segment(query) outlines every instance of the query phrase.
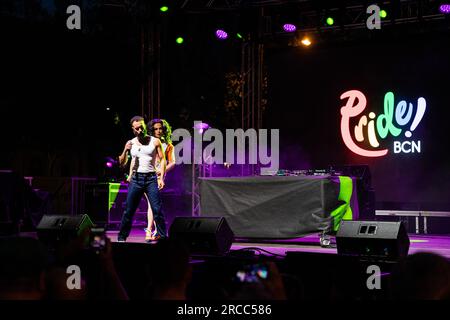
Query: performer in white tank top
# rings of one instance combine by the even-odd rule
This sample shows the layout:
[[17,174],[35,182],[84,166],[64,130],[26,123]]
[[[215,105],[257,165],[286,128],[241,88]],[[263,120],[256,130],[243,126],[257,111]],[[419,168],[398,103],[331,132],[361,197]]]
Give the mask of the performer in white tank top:
[[[143,117],[135,116],[130,121],[135,138],[127,142],[122,153],[119,157],[119,163],[123,166],[127,165],[129,153],[131,156],[131,161],[128,191],[126,205],[126,209],[123,216],[118,237],[118,242],[125,242],[130,233],[132,225],[132,219],[141,199],[142,195],[146,195],[152,210],[156,224],[157,235],[153,239],[164,238],[167,236],[164,216],[161,209],[161,200],[159,192],[164,186],[165,162],[165,158],[160,140],[147,134],[147,130]],[[157,176],[155,168],[155,164],[158,159],[161,163],[161,175]]]

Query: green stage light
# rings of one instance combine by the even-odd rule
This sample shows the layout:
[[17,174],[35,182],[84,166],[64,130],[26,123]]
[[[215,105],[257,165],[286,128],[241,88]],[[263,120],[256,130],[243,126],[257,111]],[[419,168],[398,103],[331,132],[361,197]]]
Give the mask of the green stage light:
[[161,12],[166,12],[170,9],[166,6],[162,6],[160,9]]
[[332,25],[334,24],[334,19],[332,17],[328,17],[326,20],[326,23],[331,26]]
[[239,33],[237,33],[236,36],[237,38],[242,39],[243,39],[242,35]]
[[386,18],[387,16],[387,12],[385,10],[381,10],[380,13],[380,17],[382,18]]
[[185,40],[181,37],[179,37],[176,39],[176,43],[178,44],[182,44],[184,41]]

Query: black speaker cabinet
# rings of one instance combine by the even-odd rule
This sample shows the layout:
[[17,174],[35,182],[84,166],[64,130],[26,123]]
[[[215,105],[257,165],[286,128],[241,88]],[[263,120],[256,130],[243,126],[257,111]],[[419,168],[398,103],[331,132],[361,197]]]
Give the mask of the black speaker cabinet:
[[341,224],[336,236],[337,251],[339,255],[344,255],[355,256],[388,261],[396,261],[408,255],[410,241],[403,222],[362,221],[347,221],[343,220]]
[[44,215],[43,217],[37,226],[37,233],[39,238],[45,242],[52,241],[65,241],[76,238],[78,236],[85,230],[93,226],[92,222],[88,215],[84,214],[85,215]]
[[234,235],[225,218],[221,217],[176,217],[173,222],[169,230],[169,236],[172,238],[183,241],[189,248],[192,254],[197,255],[223,255],[228,252],[234,239]]

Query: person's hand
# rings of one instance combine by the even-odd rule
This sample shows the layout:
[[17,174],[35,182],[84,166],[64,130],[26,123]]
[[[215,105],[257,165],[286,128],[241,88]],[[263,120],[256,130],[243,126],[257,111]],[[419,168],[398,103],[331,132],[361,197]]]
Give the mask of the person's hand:
[[131,150],[132,145],[131,140],[129,141],[125,144],[124,151],[124,153],[127,151]]
[[158,178],[158,189],[161,190],[164,188],[165,184],[163,180],[164,179]]
[[108,291],[107,296],[114,300],[129,300],[127,293],[122,284],[119,275],[118,275],[114,264],[112,247],[110,238],[105,237],[105,247],[103,251],[99,252],[99,257],[100,265],[103,269],[103,271],[106,276],[106,280],[108,287]]
[[262,281],[265,287],[267,288],[271,295],[273,300],[285,300],[286,298],[286,294],[283,282],[282,277],[278,269],[278,268],[274,262],[270,261],[271,262],[266,262],[266,264],[268,268],[269,277],[266,279]]
[[58,242],[57,249],[57,254],[59,258],[64,261],[68,258],[75,256],[77,256],[82,252],[89,246],[89,242],[91,229],[89,228],[84,228],[76,237],[67,242],[63,241]]

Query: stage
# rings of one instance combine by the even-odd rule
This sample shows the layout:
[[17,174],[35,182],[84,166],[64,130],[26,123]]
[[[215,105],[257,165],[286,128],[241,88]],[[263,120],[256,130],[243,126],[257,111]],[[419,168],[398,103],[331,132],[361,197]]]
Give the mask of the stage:
[[[330,248],[320,247],[319,234],[312,234],[304,237],[285,240],[278,240],[272,239],[268,240],[260,239],[251,239],[237,238],[232,244],[231,251],[249,248],[257,248],[269,251],[261,254],[285,256],[287,252],[305,252],[325,254],[337,254],[337,250],[334,244]],[[450,235],[425,235],[409,234],[410,244],[409,255],[421,252],[431,252],[445,257],[450,260]],[[140,243],[148,245],[144,240],[145,233],[143,228],[134,228],[126,242],[133,243]],[[117,235],[118,231],[108,231],[107,234],[113,242],[117,242]]]
[[[269,294],[265,291],[251,291],[255,283],[236,283],[236,275],[247,267],[265,265],[272,265],[271,273],[279,283],[283,284],[286,300],[311,300],[332,301],[336,300],[359,301],[384,301],[392,299],[392,285],[397,269],[403,264],[393,261],[370,259],[360,257],[338,255],[335,238],[331,237],[331,247],[321,247],[318,233],[299,238],[279,240],[275,239],[253,239],[235,238],[229,251],[222,256],[192,254],[188,256],[184,249],[167,246],[158,246],[158,242],[147,243],[144,241],[145,233],[142,227],[134,227],[125,243],[117,241],[118,230],[107,230],[107,236],[112,240],[112,255],[115,271],[131,300],[151,299],[152,284],[160,277],[177,274],[183,270],[189,274],[189,283],[186,288],[186,299],[193,301],[222,301],[232,299],[266,299],[260,293]],[[436,254],[450,261],[450,235],[423,235],[409,234],[410,245],[408,255],[412,255],[422,252]],[[380,275],[379,290],[372,290],[367,284],[373,267],[379,268]],[[431,257],[432,265],[427,265],[427,278],[430,274],[436,274],[435,258]],[[37,232],[27,232],[20,236],[37,237]],[[185,257],[179,261],[180,254]],[[422,273],[414,276],[420,278]]]

